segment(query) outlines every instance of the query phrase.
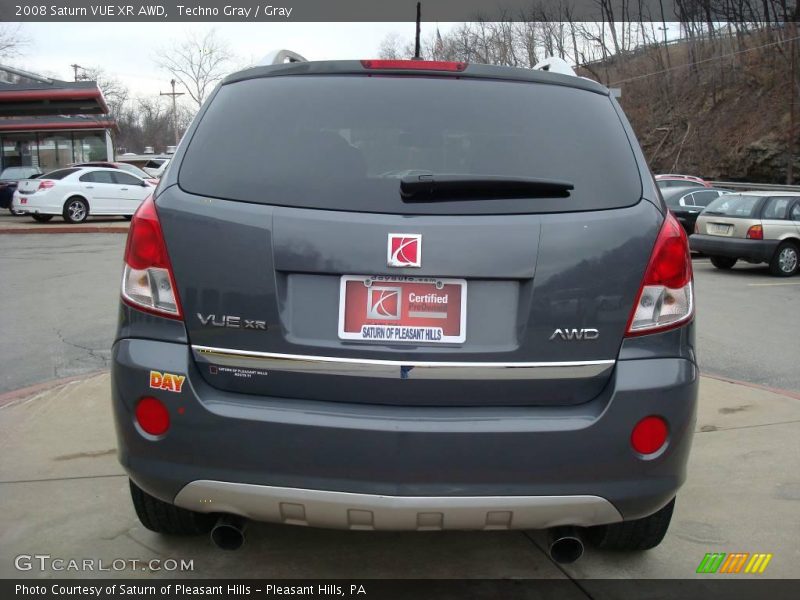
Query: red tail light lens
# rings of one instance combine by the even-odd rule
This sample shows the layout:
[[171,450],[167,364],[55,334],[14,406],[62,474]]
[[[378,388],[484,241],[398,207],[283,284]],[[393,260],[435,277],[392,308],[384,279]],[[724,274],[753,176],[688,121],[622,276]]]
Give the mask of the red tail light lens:
[[687,236],[674,216],[668,213],[659,233],[648,264],[639,294],[630,316],[627,331],[628,336],[642,335],[673,328],[681,325],[692,318],[694,305],[692,265]]
[[369,69],[400,70],[416,70],[439,71],[452,71],[457,72],[464,71],[469,64],[465,62],[437,61],[411,60],[362,60],[361,63],[364,68]]
[[136,422],[145,433],[155,436],[163,435],[169,429],[170,423],[170,419],[168,410],[164,404],[156,398],[150,397],[142,397],[136,407],[135,412]]
[[53,180],[42,180],[37,188],[37,191],[45,190],[51,188],[56,184]]
[[650,455],[655,453],[661,449],[667,441],[668,433],[668,428],[666,423],[661,417],[653,416],[648,416],[638,422],[632,431],[631,438],[631,445],[634,451],[642,455]]
[[763,229],[762,225],[758,224],[750,227],[745,235],[747,239],[759,240],[763,240]]
[[162,231],[152,196],[150,196],[140,206],[132,218],[125,253],[122,287],[122,297],[125,302],[135,308],[166,317],[178,319],[182,318],[182,312]]

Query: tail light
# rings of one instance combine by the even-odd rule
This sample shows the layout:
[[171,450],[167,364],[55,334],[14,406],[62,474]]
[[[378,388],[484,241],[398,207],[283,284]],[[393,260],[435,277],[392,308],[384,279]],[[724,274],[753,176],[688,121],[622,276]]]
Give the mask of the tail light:
[[763,240],[763,228],[761,224],[757,224],[750,227],[745,235],[747,239],[759,240]]
[[626,336],[642,335],[670,329],[679,326],[692,318],[694,309],[693,278],[690,252],[685,232],[673,215],[668,213],[659,233],[649,261],[638,297],[630,316]]
[[56,184],[53,180],[42,180],[39,184],[37,191],[45,190],[51,188]]
[[404,70],[452,71],[460,72],[465,70],[469,63],[464,62],[440,61],[410,60],[362,60],[361,63],[364,68],[369,69]]
[[151,195],[140,206],[132,218],[125,253],[122,286],[122,299],[132,307],[162,316],[181,320],[182,314],[178,294],[163,235],[153,199]]

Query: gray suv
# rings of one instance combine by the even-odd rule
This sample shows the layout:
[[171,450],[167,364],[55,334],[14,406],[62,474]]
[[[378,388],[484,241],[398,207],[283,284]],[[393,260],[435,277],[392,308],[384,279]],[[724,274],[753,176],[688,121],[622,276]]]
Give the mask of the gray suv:
[[130,475],[133,503],[144,527],[166,534],[208,533],[224,549],[240,546],[245,519],[318,527],[373,530],[552,529],[552,555],[565,562],[580,557],[584,538],[605,549],[640,550],[658,545],[667,530],[678,489],[684,481],[695,420],[698,374],[694,345],[692,272],[686,234],[664,205],[628,122],[607,88],[583,78],[525,69],[422,61],[335,61],[256,67],[227,76],[196,116],[155,193],[133,217],[125,254],[119,324],[113,349],[113,401],[121,463]]

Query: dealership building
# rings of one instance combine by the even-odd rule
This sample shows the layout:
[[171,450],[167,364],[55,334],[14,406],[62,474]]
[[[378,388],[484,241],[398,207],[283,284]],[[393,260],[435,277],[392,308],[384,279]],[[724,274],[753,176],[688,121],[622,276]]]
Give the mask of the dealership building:
[[116,125],[109,112],[101,91],[94,81],[67,82],[0,65],[0,167],[21,166],[36,166],[45,172],[77,162],[100,160],[113,160],[114,154],[111,134]]

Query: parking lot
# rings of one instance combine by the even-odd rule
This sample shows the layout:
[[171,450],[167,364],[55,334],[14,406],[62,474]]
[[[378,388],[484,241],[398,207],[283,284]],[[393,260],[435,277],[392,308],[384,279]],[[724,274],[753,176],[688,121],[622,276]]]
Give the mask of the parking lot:
[[[5,333],[0,341],[0,464],[4,510],[0,517],[0,577],[20,576],[13,563],[18,554],[44,554],[65,558],[193,560],[194,571],[174,572],[170,576],[351,577],[401,577],[690,578],[706,552],[769,552],[775,555],[763,577],[793,577],[799,559],[797,514],[800,507],[800,375],[797,368],[796,311],[800,278],[779,279],[769,276],[766,267],[745,265],[728,272],[717,271],[703,257],[694,260],[697,295],[697,346],[703,373],[697,429],[688,480],[679,497],[672,526],[662,546],[640,555],[602,553],[592,549],[575,565],[555,565],[547,556],[542,532],[469,532],[379,533],[329,531],[259,524],[250,527],[246,546],[236,554],[217,551],[207,538],[165,539],[144,529],[136,519],[128,497],[127,480],[116,460],[106,370],[115,326],[119,276],[125,236],[117,234],[78,234],[70,235],[0,235],[0,329]],[[143,576],[151,571],[138,569],[95,573],[100,576]],[[34,570],[21,575],[78,577],[86,574]],[[47,389],[43,381],[76,378]]]

